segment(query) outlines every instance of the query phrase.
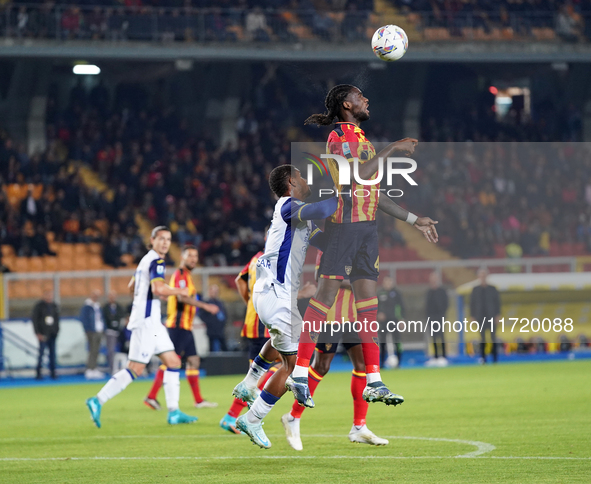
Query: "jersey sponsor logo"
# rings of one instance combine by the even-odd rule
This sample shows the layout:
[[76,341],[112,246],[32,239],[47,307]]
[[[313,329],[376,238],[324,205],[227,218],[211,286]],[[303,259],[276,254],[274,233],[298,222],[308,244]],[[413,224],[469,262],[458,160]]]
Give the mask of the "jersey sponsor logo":
[[179,287],[183,289],[186,288],[186,282],[185,280],[181,280],[180,282],[179,280]]
[[257,262],[257,266],[259,267],[263,267],[269,269],[271,269],[271,262],[267,259],[259,258]]

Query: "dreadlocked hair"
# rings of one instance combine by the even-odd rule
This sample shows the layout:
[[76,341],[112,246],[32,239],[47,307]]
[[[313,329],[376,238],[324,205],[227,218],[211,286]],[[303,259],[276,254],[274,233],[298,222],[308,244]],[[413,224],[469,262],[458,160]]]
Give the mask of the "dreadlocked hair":
[[304,123],[305,125],[312,124],[320,126],[326,126],[332,124],[333,120],[338,114],[343,102],[349,93],[355,86],[346,84],[342,84],[333,87],[328,93],[325,99],[325,106],[328,111],[324,114],[314,114],[307,118]]
[[277,167],[272,170],[269,176],[269,185],[271,189],[276,196],[280,198],[287,192],[289,180],[292,174],[293,165],[285,164]]

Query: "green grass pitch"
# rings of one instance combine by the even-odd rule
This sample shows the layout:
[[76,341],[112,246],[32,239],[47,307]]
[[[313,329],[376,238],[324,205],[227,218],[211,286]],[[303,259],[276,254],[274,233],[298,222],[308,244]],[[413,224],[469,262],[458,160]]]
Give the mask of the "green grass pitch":
[[591,361],[558,362],[384,371],[383,377],[393,390],[405,396],[407,402],[396,408],[370,404],[367,424],[377,435],[390,438],[389,446],[377,447],[350,443],[347,439],[352,417],[352,404],[349,391],[350,373],[329,373],[315,395],[316,407],[305,412],[302,421],[304,451],[295,453],[286,443],[279,419],[293,401],[288,393],[266,419],[265,429],[274,446],[266,451],[252,445],[247,438],[222,431],[217,424],[231,402],[230,393],[239,376],[203,378],[202,391],[207,398],[220,403],[220,408],[191,411],[191,393],[185,381],[181,382],[181,409],[200,417],[196,424],[172,427],[166,424],[166,413],[152,411],[141,403],[150,385],[149,381],[136,382],[103,407],[102,430],[93,426],[83,401],[98,390],[102,384],[67,385],[0,390],[0,483],[62,483],[71,482],[110,483],[206,483],[355,482],[442,483],[591,483]]

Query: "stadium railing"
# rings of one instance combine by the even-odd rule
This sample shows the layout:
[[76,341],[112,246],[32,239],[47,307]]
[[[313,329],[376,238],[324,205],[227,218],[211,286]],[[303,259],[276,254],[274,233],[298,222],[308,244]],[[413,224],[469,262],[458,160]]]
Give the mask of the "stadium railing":
[[[9,319],[11,312],[11,302],[31,300],[41,298],[44,289],[53,289],[57,304],[64,298],[86,298],[94,288],[106,294],[113,290],[120,295],[129,295],[127,285],[134,270],[65,271],[50,273],[9,273],[2,276],[0,318]],[[447,270],[462,269],[474,270],[485,266],[491,273],[508,272],[570,272],[585,271],[589,261],[576,257],[541,257],[536,258],[502,259],[483,259],[381,262],[380,270],[383,275],[390,275],[397,284],[427,284],[430,272],[436,271],[453,284],[452,278],[447,276]],[[240,268],[233,267],[206,267],[195,269],[193,274],[198,279],[197,284],[199,292],[206,294],[212,277],[227,278],[229,286]],[[315,266],[308,263],[304,268],[304,280],[312,281]],[[464,279],[456,284],[468,282]],[[170,276],[173,270],[168,270]]]
[[253,10],[211,8],[207,9],[151,7],[120,7],[18,4],[0,5],[0,37],[16,39],[93,40],[160,42],[283,42],[287,43],[313,41],[351,43],[369,40],[376,28],[390,21],[395,21],[405,28],[412,40],[436,41],[453,40],[508,40],[526,38],[533,40],[551,40],[555,38],[557,12],[523,12],[519,13],[434,11],[403,13],[387,20],[371,11],[335,11],[260,9]]

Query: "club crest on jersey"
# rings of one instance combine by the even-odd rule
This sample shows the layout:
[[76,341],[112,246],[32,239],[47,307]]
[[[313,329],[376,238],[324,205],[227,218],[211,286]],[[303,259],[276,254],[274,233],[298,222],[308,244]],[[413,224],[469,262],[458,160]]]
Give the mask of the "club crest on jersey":
[[352,266],[345,266],[345,271],[347,275],[351,275],[350,274],[352,270]]

